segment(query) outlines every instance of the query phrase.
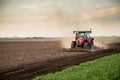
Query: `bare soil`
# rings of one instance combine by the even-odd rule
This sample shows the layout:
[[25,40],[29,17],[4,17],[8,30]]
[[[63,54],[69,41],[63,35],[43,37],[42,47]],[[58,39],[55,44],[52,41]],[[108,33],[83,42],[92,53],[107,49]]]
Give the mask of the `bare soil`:
[[8,42],[9,41],[5,42],[0,42],[0,80],[30,80],[35,77],[39,75],[43,75],[49,73],[59,71],[71,66],[80,64],[81,63],[99,58],[105,56],[112,55],[110,54],[115,54],[120,52],[120,43],[118,43],[106,44],[110,47],[107,49],[101,49],[93,51],[81,51],[81,52],[77,50],[78,51],[72,50],[74,51],[68,51],[64,49],[61,47],[61,43],[58,41],[41,41],[43,42],[37,41],[25,41],[27,42],[21,41],[12,41]]

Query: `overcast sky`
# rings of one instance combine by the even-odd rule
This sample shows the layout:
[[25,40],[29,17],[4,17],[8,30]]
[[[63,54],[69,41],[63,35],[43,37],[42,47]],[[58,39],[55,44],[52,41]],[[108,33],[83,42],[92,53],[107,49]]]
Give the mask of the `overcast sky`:
[[71,36],[73,30],[88,30],[91,28],[92,28],[93,34],[91,35],[98,36],[114,36],[112,35],[120,36],[120,0],[0,0],[0,37],[9,37],[13,36],[24,37],[31,36],[50,37],[70,36]]

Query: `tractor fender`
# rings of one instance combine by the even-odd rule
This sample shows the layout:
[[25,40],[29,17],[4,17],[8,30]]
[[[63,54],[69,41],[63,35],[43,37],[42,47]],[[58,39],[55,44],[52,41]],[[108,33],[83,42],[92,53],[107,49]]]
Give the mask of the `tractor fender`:
[[89,45],[90,44],[93,42],[94,38],[89,38],[88,41]]

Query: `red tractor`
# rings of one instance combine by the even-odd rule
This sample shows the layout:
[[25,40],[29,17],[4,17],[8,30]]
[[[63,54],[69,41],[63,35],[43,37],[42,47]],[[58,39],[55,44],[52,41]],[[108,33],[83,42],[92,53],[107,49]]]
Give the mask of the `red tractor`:
[[83,49],[92,49],[94,45],[94,38],[90,37],[90,33],[92,33],[91,29],[90,31],[73,31],[73,33],[76,33],[75,41],[72,41],[71,46],[71,48],[74,48],[79,47]]

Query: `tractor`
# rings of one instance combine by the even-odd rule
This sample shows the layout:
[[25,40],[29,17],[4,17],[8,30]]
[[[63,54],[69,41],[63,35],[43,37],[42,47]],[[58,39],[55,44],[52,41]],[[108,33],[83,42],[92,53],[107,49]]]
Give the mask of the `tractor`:
[[92,33],[91,29],[90,31],[73,31],[74,34],[75,32],[75,41],[72,41],[71,46],[71,48],[78,48],[78,47],[82,49],[92,49],[94,45],[94,38],[90,37],[90,33]]

